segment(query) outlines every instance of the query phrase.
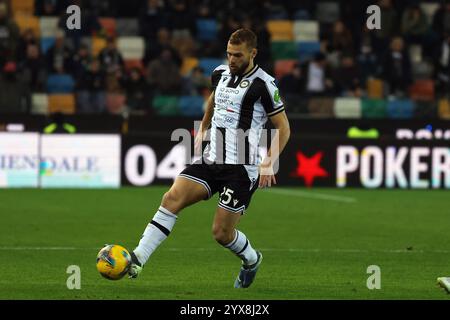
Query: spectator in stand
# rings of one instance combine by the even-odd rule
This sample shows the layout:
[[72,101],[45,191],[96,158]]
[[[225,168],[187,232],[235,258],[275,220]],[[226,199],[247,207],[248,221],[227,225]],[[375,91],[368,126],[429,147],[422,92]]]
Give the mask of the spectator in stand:
[[425,14],[418,4],[416,4],[409,7],[403,12],[401,28],[402,34],[404,39],[406,43],[411,44],[418,44],[425,48],[427,47],[423,45],[428,44],[427,39],[429,36],[429,25]]
[[361,74],[361,82],[364,87],[367,79],[374,76],[377,72],[378,59],[376,55],[373,50],[372,39],[373,35],[370,30],[367,29],[367,26],[364,26],[363,31],[360,38],[359,46],[357,58],[357,63],[359,67]]
[[146,51],[143,60],[143,64],[146,66],[153,60],[157,59],[160,55],[163,50],[167,50],[171,51],[172,56],[175,63],[180,67],[182,63],[182,60],[176,49],[172,46],[171,41],[171,34],[169,29],[165,28],[158,29],[157,38],[157,43],[147,43],[146,47]]
[[346,55],[350,55],[354,54],[354,51],[352,35],[351,33],[341,20],[339,20],[334,23],[331,35],[330,36],[329,46],[329,50],[337,52],[339,56]]
[[183,95],[203,95],[205,91],[209,89],[210,85],[210,79],[204,74],[204,70],[200,67],[196,66],[191,72],[188,76],[183,79]]
[[258,43],[258,52],[256,57],[255,62],[259,65],[265,70],[271,74],[273,74],[273,65],[271,57],[271,36],[267,28],[265,23],[255,18],[252,23],[252,29],[255,33],[257,37]]
[[32,45],[36,46],[36,44],[39,48],[40,44],[39,41],[31,28],[25,30],[20,38],[18,43],[16,55],[17,59],[18,62],[22,61],[26,59],[28,47]]
[[450,3],[446,2],[448,3],[443,3],[440,8],[436,11],[433,17],[432,26],[432,28],[435,33],[438,37],[442,37],[445,34],[449,34],[450,32]]
[[74,73],[73,75],[76,81],[82,81],[82,79],[90,68],[91,66],[92,57],[89,50],[88,46],[84,44],[81,44],[77,52],[73,57],[73,63],[72,61]]
[[106,89],[108,92],[121,90],[119,82],[124,65],[124,61],[122,56],[116,45],[116,39],[113,37],[107,37],[107,44],[105,48],[100,51],[98,58],[100,61],[101,69],[106,75]]
[[62,13],[65,12],[67,7],[71,4],[69,0],[35,0],[35,12],[37,16],[58,16]]
[[76,50],[80,45],[82,37],[89,37],[95,34],[99,34],[101,32],[102,28],[100,24],[98,16],[96,15],[94,11],[83,5],[83,2],[80,0],[71,0],[71,4],[79,6],[82,13],[81,16],[81,29],[68,29],[66,26],[67,20],[71,14],[66,13],[66,10],[64,9],[58,24],[58,27],[66,31],[66,37],[69,41],[71,43],[72,49]]
[[54,45],[47,50],[46,56],[47,70],[51,73],[71,73],[72,69],[72,58],[73,52],[65,42],[65,36],[64,31],[60,29],[57,32]]
[[334,70],[334,80],[335,90],[336,94],[340,96],[361,97],[363,92],[361,86],[361,76],[360,71],[358,67],[355,63],[353,56],[347,55],[342,57],[340,67]]
[[124,90],[126,94],[127,100],[127,104],[131,112],[137,110],[144,111],[147,113],[153,111],[150,107],[150,103],[152,99],[152,93],[149,86],[146,81],[142,74],[141,70],[138,68],[132,68],[128,74],[124,75],[121,79],[121,85]]
[[169,23],[168,25],[171,27],[173,36],[176,38],[181,37],[183,38],[186,37],[190,38],[191,36],[195,35],[196,28],[195,23],[195,17],[189,9],[186,0],[174,0],[171,5],[171,8],[168,19]]
[[168,27],[168,19],[167,14],[163,8],[159,4],[159,0],[147,0],[143,8],[139,17],[139,25],[140,35],[144,37],[148,43],[153,43],[156,39],[157,31],[161,28]]
[[[219,38],[212,40],[198,41],[198,52],[200,56],[205,57],[222,57],[224,44]],[[196,19],[214,19],[216,18],[213,13],[212,8],[212,3],[204,2],[199,4],[197,11]],[[199,35],[199,30],[196,30],[196,35]],[[217,35],[220,36],[220,34]]]
[[8,17],[8,7],[6,3],[2,2],[0,4],[0,69],[8,61],[13,61],[16,57],[16,52],[19,41],[19,29],[17,25],[13,20]]
[[27,85],[23,81],[17,71],[16,63],[12,61],[7,61],[1,70],[0,75],[0,112],[9,113],[24,113],[29,112],[30,108],[31,94]]
[[290,72],[282,77],[279,81],[279,88],[281,96],[285,97],[291,95],[300,95],[304,93],[305,87],[305,80],[300,64],[296,63]]
[[322,53],[317,53],[314,58],[314,59],[306,63],[306,64],[303,68],[305,71],[306,93],[312,96],[327,96],[333,93],[334,88],[334,84],[331,78],[330,68],[329,67],[325,55]]
[[164,49],[161,53],[159,58],[151,62],[148,66],[148,83],[155,88],[157,94],[161,94],[176,95],[180,93],[181,87],[181,78],[179,68],[175,61],[170,50]]
[[378,57],[381,57],[386,47],[388,47],[390,39],[397,33],[398,27],[398,17],[397,13],[392,4],[392,0],[379,0],[378,5],[381,10],[381,24],[382,28],[374,30],[374,50]]
[[26,47],[26,51],[25,55],[19,63],[18,67],[23,76],[24,81],[29,87],[32,91],[37,92],[41,92],[45,91],[46,81],[46,76],[47,74],[45,66],[46,66],[45,60],[41,53],[40,49],[38,44],[30,43]]
[[82,76],[78,78],[76,86],[77,107],[79,112],[86,113],[100,113],[105,111],[106,107],[106,97],[105,93],[106,85],[106,79],[104,71],[101,68],[99,60],[95,59],[92,60],[88,69],[84,71]]
[[391,97],[402,97],[406,94],[412,78],[411,71],[411,64],[409,55],[405,49],[404,40],[400,37],[396,37],[391,40],[390,48],[384,56],[381,63],[381,77],[384,79],[388,86],[388,91]]
[[436,89],[437,93],[442,96],[450,97],[450,33],[448,33],[444,39],[438,47],[438,51],[434,60],[435,62],[435,69]]

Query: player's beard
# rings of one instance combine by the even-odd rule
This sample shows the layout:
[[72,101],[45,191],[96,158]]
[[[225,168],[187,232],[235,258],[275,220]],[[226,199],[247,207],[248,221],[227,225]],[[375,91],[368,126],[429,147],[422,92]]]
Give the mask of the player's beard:
[[245,63],[239,68],[235,71],[234,72],[230,70],[230,71],[232,75],[240,75],[244,74],[245,71],[249,65],[250,61],[250,60]]

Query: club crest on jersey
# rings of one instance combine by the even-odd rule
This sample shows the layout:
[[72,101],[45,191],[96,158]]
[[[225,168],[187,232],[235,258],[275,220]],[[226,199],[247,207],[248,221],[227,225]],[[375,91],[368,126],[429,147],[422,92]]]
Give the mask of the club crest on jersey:
[[244,88],[248,87],[250,82],[248,80],[244,80],[242,81],[241,82],[239,86],[242,88]]

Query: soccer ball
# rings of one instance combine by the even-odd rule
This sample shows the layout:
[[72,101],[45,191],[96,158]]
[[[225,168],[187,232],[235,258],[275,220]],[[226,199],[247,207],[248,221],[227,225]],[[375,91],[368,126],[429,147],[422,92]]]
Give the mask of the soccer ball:
[[97,256],[96,263],[97,269],[102,276],[110,280],[118,280],[122,278],[129,271],[131,264],[131,257],[128,251],[123,247],[119,245],[107,245],[100,250]]

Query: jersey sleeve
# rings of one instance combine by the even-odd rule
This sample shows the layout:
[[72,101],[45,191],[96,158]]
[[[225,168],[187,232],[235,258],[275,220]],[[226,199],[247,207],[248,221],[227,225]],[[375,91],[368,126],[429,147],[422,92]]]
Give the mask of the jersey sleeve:
[[214,91],[216,88],[221,78],[221,74],[226,70],[220,67],[222,66],[218,66],[212,73],[211,76],[211,80],[212,90]]
[[261,102],[265,110],[266,114],[270,117],[275,115],[285,110],[284,106],[279,93],[279,90],[273,80],[268,80],[270,81],[266,81],[261,94]]

